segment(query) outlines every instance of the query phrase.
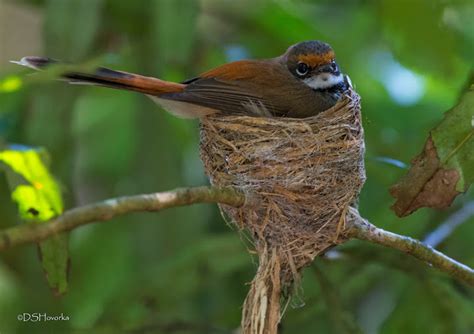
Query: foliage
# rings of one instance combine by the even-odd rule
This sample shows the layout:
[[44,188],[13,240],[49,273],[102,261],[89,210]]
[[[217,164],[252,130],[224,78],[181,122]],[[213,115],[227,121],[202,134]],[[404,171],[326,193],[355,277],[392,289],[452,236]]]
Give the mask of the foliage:
[[[422,209],[402,221],[388,210],[392,200],[387,191],[406,171],[380,162],[387,158],[406,163],[422,148],[430,129],[441,121],[444,111],[454,106],[474,64],[474,28],[471,23],[474,7],[471,1],[395,1],[255,1],[189,0],[167,1],[69,0],[2,0],[0,12],[13,6],[43,19],[42,50],[27,51],[83,64],[92,62],[111,67],[179,81],[224,62],[243,57],[272,57],[282,53],[288,46],[303,39],[322,39],[333,45],[343,72],[348,73],[362,98],[367,150],[367,180],[360,203],[362,214],[381,227],[420,238],[441,223],[448,213]],[[255,268],[241,239],[225,225],[215,206],[203,205],[170,210],[156,215],[138,214],[78,230],[70,235],[71,267],[69,292],[59,299],[53,297],[44,282],[33,247],[22,247],[0,254],[0,331],[22,333],[69,332],[85,330],[96,333],[137,332],[227,333],[239,326],[240,306]],[[13,142],[44,147],[52,158],[51,172],[60,183],[66,208],[110,197],[164,190],[181,186],[200,185],[206,183],[198,153],[198,123],[176,119],[158,109],[151,101],[137,94],[87,87],[69,86],[44,76],[25,76],[6,60],[22,58],[34,35],[30,20],[19,17],[12,26],[5,20],[0,20],[0,35],[15,40],[15,48],[0,52],[0,144]],[[357,242],[338,247],[339,257],[322,261],[326,281],[338,291],[328,304],[312,271],[304,272],[303,291],[288,307],[283,325],[283,333],[337,332],[332,318],[327,316],[335,304],[349,326],[367,333],[424,333],[436,328],[441,333],[464,333],[472,331],[473,291],[453,284],[448,278],[388,250]],[[474,226],[472,218],[440,245],[440,249],[461,262],[474,266],[471,249]],[[11,200],[6,175],[0,174],[0,228],[10,227],[16,220],[16,205]],[[31,323],[16,320],[19,313],[33,311],[69,315],[70,321]],[[450,210],[454,211],[473,198],[470,192],[456,199]]]
[[459,180],[456,185],[456,190],[465,192],[474,181],[474,146],[474,86],[463,96],[459,104],[454,108],[446,113],[444,120],[432,131],[433,141],[437,148],[439,154],[439,158],[446,167],[455,169],[460,175]]
[[[11,148],[0,151],[0,163],[4,164],[11,184],[12,199],[18,204],[20,217],[25,220],[42,221],[48,220],[60,214],[63,210],[63,206],[58,184],[55,181],[50,174],[41,156],[44,152],[30,148],[16,150]],[[19,175],[20,179],[15,176]]]
[[[0,167],[4,166],[10,186],[12,199],[18,206],[19,216],[23,221],[31,223],[40,223],[49,220],[62,213],[63,209],[62,197],[58,185],[51,175],[44,161],[47,157],[44,151],[16,145],[0,152]],[[67,288],[68,252],[67,235],[57,235],[52,238],[39,243],[38,248],[43,268],[51,288],[58,294],[65,293]]]
[[391,193],[398,200],[393,206],[395,212],[401,217],[409,214],[421,207],[446,208],[451,204],[456,196],[466,191],[474,180],[474,136],[474,91],[472,87],[454,108],[446,113],[444,119],[431,131],[423,152],[415,158],[407,175],[391,188]]

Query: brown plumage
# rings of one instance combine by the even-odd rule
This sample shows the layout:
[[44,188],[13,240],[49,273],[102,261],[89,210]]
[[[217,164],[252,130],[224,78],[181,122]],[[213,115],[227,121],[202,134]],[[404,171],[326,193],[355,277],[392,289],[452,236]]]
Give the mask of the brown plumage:
[[[289,48],[286,53],[279,57],[265,60],[245,60],[228,63],[203,73],[199,76],[181,83],[176,83],[130,73],[103,68],[99,68],[92,73],[67,72],[61,76],[74,83],[90,84],[145,93],[170,112],[181,117],[189,117],[194,118],[217,113],[262,116],[274,116],[302,118],[316,114],[334,105],[347,87],[334,61],[334,52],[327,44],[317,41],[310,41],[297,44]],[[57,62],[48,58],[36,57],[26,57],[16,63],[36,69],[42,69]]]

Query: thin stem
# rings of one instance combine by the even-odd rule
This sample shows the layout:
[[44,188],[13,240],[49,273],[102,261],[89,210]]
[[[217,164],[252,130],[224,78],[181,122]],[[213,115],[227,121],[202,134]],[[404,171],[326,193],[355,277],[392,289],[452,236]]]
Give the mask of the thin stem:
[[451,276],[474,287],[474,270],[471,268],[449,257],[418,240],[409,237],[396,234],[376,227],[360,216],[355,209],[351,210],[352,220],[348,226],[346,232],[350,237],[368,241],[401,251],[415,257],[433,267]]

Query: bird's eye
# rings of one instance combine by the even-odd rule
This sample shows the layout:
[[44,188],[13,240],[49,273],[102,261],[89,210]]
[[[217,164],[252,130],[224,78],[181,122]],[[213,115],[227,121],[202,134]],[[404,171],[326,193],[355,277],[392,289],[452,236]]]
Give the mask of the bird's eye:
[[335,61],[333,60],[331,63],[331,68],[333,72],[336,72],[338,69],[338,67]]
[[301,62],[297,65],[296,72],[299,76],[302,76],[306,75],[309,71],[309,66],[306,64]]

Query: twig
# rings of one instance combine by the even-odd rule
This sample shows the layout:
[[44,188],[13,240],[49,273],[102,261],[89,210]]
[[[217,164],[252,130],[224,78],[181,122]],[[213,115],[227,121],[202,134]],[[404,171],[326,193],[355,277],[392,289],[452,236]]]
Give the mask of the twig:
[[465,205],[458,211],[454,213],[446,219],[446,221],[440,225],[433,231],[426,236],[423,242],[428,245],[435,248],[448,237],[450,236],[455,229],[466,221],[471,217],[474,216],[474,201],[470,201]]
[[168,208],[193,204],[198,203],[216,203],[216,202],[233,206],[240,206],[244,204],[245,198],[243,194],[232,188],[204,187],[196,187],[192,188],[181,188],[166,192],[128,196],[103,201],[75,208],[67,211],[62,215],[47,222],[34,224],[24,224],[9,228],[0,232],[0,251],[14,246],[41,241],[59,233],[72,230],[80,226],[96,222],[108,221],[115,217],[133,212],[158,211]]
[[[243,205],[246,200],[244,194],[230,187],[221,188],[213,187],[197,187],[195,188],[184,188],[166,192],[123,197],[104,201],[72,209],[60,216],[47,222],[36,224],[24,224],[0,231],[0,251],[23,244],[39,242],[59,233],[70,231],[80,226],[96,222],[107,221],[115,217],[133,212],[156,211],[172,207],[188,205],[198,203],[220,203],[237,207]],[[474,285],[474,270],[465,265],[460,263],[429,246],[425,245],[421,242],[408,237],[395,234],[376,227],[361,217],[355,209],[350,209],[351,216],[343,233],[353,238],[365,240],[399,250],[415,257],[450,275],[455,278],[470,285]]]
[[346,231],[347,235],[351,237],[372,242],[401,251],[417,258],[436,268],[441,271],[446,273],[460,281],[464,282],[474,287],[474,270],[466,265],[462,264],[427,245],[418,240],[409,237],[396,234],[376,227],[360,216],[356,209],[351,209],[352,218]]

